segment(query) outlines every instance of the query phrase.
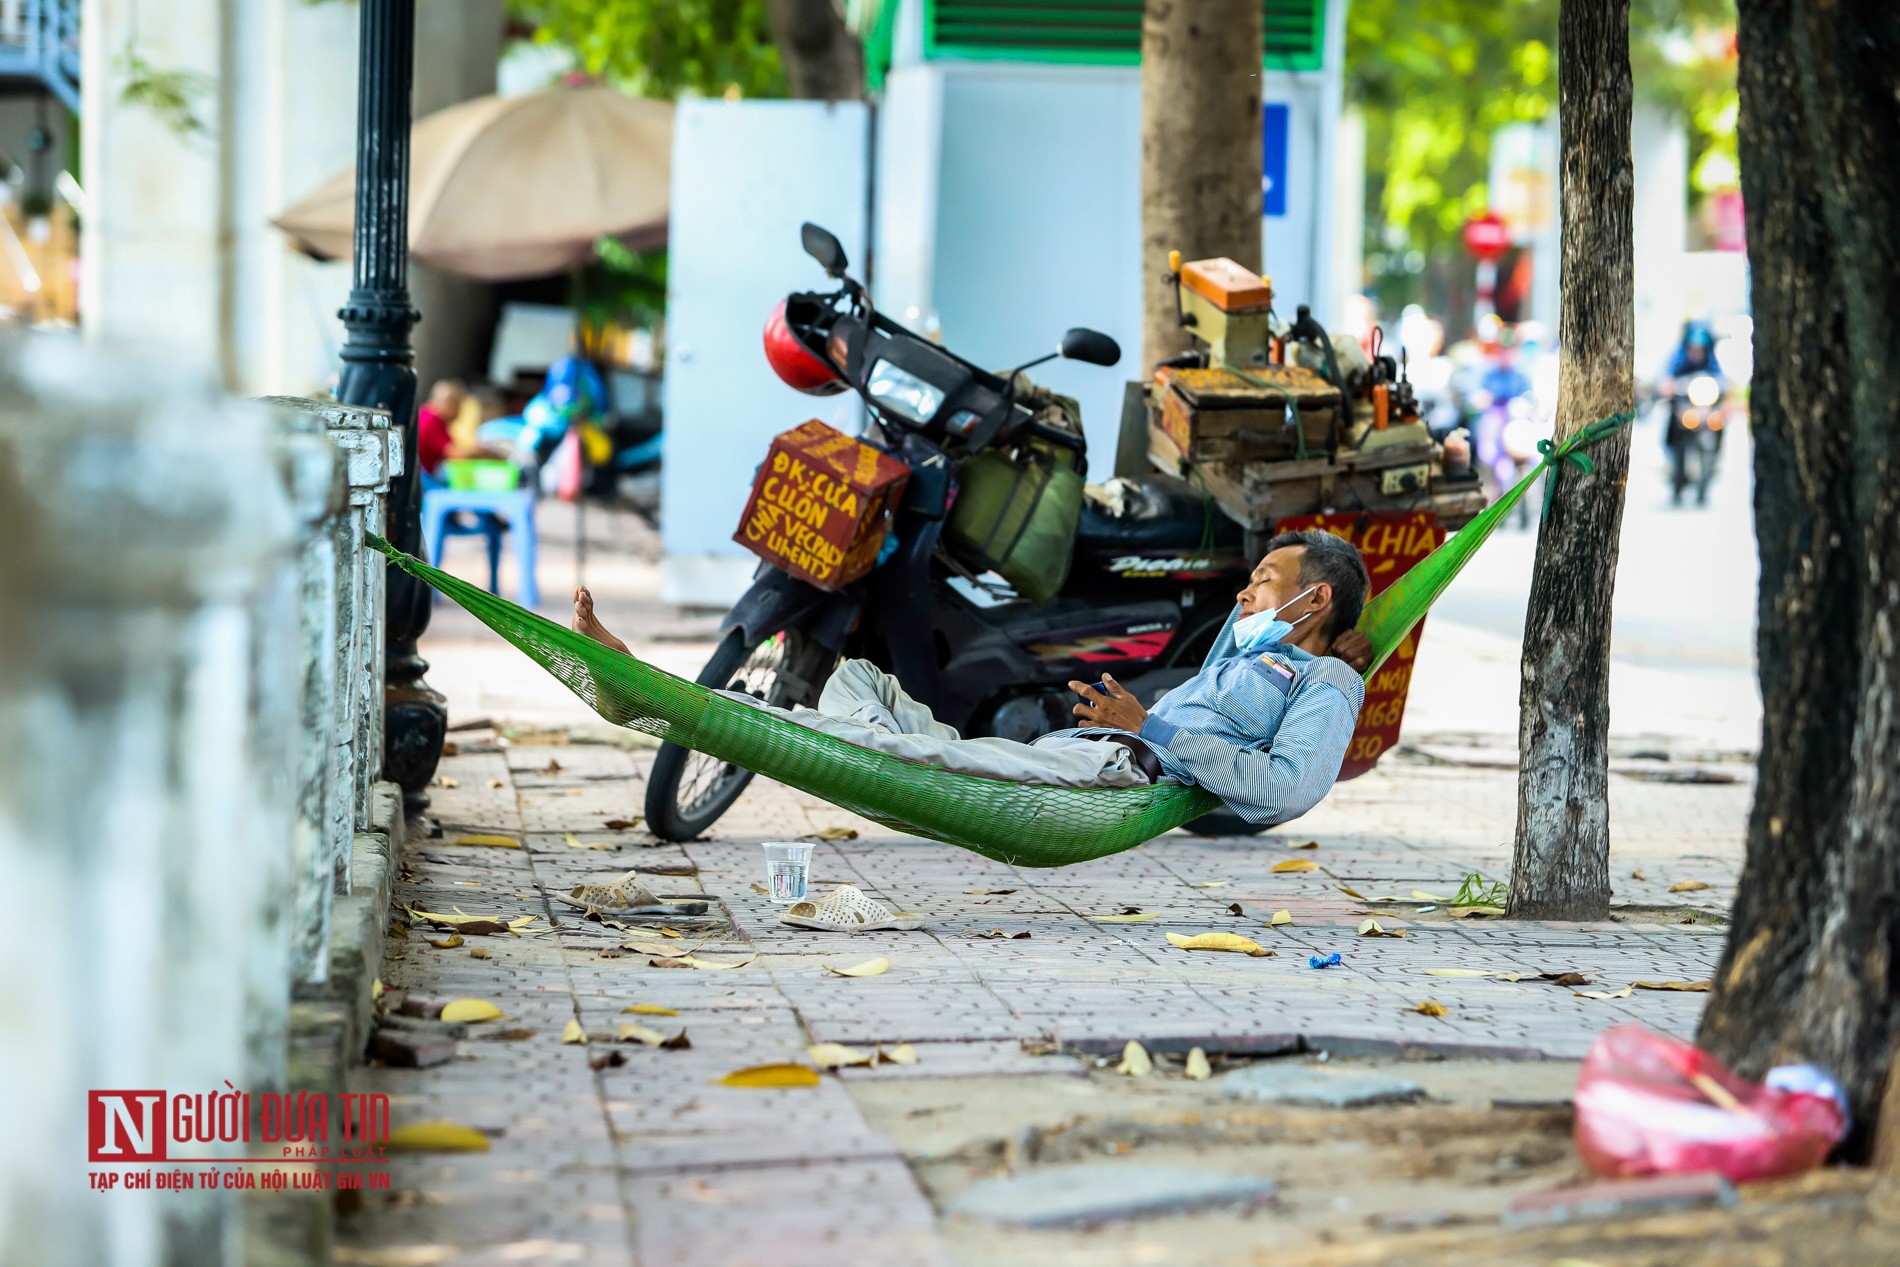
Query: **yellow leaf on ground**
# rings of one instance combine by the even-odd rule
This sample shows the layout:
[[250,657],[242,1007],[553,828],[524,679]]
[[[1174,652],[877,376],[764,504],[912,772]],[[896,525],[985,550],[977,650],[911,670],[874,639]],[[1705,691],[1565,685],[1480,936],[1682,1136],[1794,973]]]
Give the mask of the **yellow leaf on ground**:
[[386,988],[379,978],[374,978],[372,984],[372,994],[373,1000],[380,1000],[384,993]]
[[1367,937],[1402,937],[1406,934],[1400,929],[1389,929],[1382,925],[1375,919],[1367,919],[1358,926],[1357,935]]
[[443,1121],[429,1121],[403,1125],[390,1131],[384,1143],[390,1151],[425,1152],[484,1152],[492,1149],[488,1137],[478,1129],[460,1124]]
[[1493,977],[1500,974],[1491,971],[1462,968],[1430,968],[1423,970],[1425,974],[1439,977],[1464,979]]
[[682,958],[692,954],[694,946],[671,946],[661,943],[637,941],[630,941],[622,944],[621,949],[663,958]]
[[483,948],[475,948],[470,950],[470,957],[478,959],[488,959],[492,957],[491,952]]
[[520,842],[512,837],[492,834],[471,834],[459,837],[451,843],[457,846],[491,847],[502,848],[521,848]]
[[610,842],[587,843],[578,839],[571,831],[565,834],[566,844],[570,847],[580,849],[603,851],[611,850],[616,847]]
[[708,960],[695,955],[688,955],[682,961],[696,969],[713,970],[723,970],[739,968],[748,965],[758,957],[754,954],[740,960],[732,961]]
[[1288,845],[1288,849],[1299,850],[1317,850],[1320,843],[1316,840],[1308,840],[1306,841]]
[[430,945],[439,949],[451,949],[459,947],[464,944],[464,938],[458,932],[442,939],[427,939]]
[[913,1045],[909,1043],[902,1043],[888,1049],[880,1047],[876,1050],[881,1062],[905,1065],[912,1065],[918,1063],[918,1055]]
[[867,1066],[875,1063],[876,1057],[874,1053],[868,1053],[835,1043],[818,1043],[807,1048],[807,1054],[812,1063],[821,1068],[834,1068],[854,1066]]
[[1451,898],[1440,896],[1423,890],[1413,889],[1410,894],[1411,898],[1422,902],[1433,903],[1443,903],[1451,901]]
[[1337,885],[1336,888],[1341,892],[1348,896],[1361,901],[1366,901],[1373,900],[1367,898],[1362,894],[1356,890],[1346,885]]
[[1601,1001],[1618,999],[1627,997],[1633,993],[1634,986],[1626,986],[1619,990],[1606,992],[1602,991],[1573,991],[1573,996]]
[[1309,859],[1288,859],[1271,866],[1270,871],[1277,873],[1311,872],[1318,869],[1318,864]]
[[1153,1063],[1145,1048],[1137,1041],[1129,1040],[1125,1045],[1121,1061],[1117,1067],[1116,1072],[1128,1077],[1146,1077],[1153,1072]]
[[1415,1006],[1412,1010],[1429,1017],[1443,1017],[1447,1015],[1447,1009],[1441,1004],[1426,999]]
[[889,958],[881,956],[844,967],[840,967],[827,963],[823,965],[827,971],[836,975],[851,977],[867,977],[880,975],[889,969],[891,965]]
[[616,1042],[639,1042],[651,1048],[658,1048],[665,1040],[663,1034],[644,1026],[629,1022],[623,1022],[617,1027]]
[[640,1003],[632,1005],[622,1009],[623,1013],[665,1016],[676,1016],[681,1015],[678,1011],[661,1005]]
[[1447,915],[1454,919],[1503,917],[1506,913],[1505,908],[1492,905],[1477,904],[1452,908],[1447,911]]
[[1224,887],[1232,882],[1229,880],[1220,880],[1218,881],[1208,881],[1200,882],[1200,887],[1207,888],[1215,888]]
[[1715,886],[1707,882],[1692,879],[1680,881],[1669,886],[1668,892],[1692,892],[1710,889]]
[[611,830],[628,830],[638,825],[642,820],[642,816],[636,816],[631,819],[610,819],[605,821],[604,826]]
[[1286,909],[1281,909],[1274,912],[1268,921],[1269,926],[1278,926],[1292,923],[1290,911]]
[[[458,907],[450,914],[428,912],[405,906],[406,911],[413,917],[469,935],[490,935],[504,933],[519,935],[511,924],[490,916],[474,916],[461,912]],[[536,917],[529,916],[525,920],[531,920]]]
[[858,838],[859,833],[854,829],[839,827],[828,827],[813,833],[819,841],[837,841],[852,840]]
[[501,1010],[489,1001],[473,998],[464,998],[452,1001],[445,1006],[439,1016],[442,1021],[454,1023],[471,1023],[496,1019],[504,1016]]
[[671,1038],[662,1041],[659,1045],[661,1049],[676,1050],[682,1050],[691,1049],[692,1045],[686,1029],[682,1028],[679,1032]]
[[777,1063],[744,1068],[733,1072],[717,1080],[719,1084],[737,1088],[759,1089],[813,1087],[820,1085],[821,1080],[818,1072],[810,1066],[796,1063]]
[[1157,912],[1095,916],[1087,917],[1096,922],[1119,923],[1131,923],[1148,922],[1161,918],[1163,913]]
[[496,778],[491,778],[488,782],[488,786],[492,789],[498,789],[507,786],[503,780]]
[[451,789],[460,788],[459,780],[448,776],[440,776],[437,781],[439,785],[444,788]]
[[1186,1058],[1184,1072],[1186,1077],[1191,1080],[1205,1080],[1211,1077],[1211,1067],[1208,1059],[1202,1048],[1197,1046],[1191,1049]]
[[563,1031],[560,1041],[564,1044],[584,1044],[587,1040],[583,1027],[577,1019],[569,1019]]
[[662,926],[658,930],[662,936],[674,939],[678,939],[683,936],[679,931],[669,927]]
[[1638,980],[1631,983],[1633,988],[1647,990],[1685,992],[1709,992],[1712,987],[1712,980],[1705,980],[1693,982],[1677,980],[1658,981]]
[[1170,932],[1165,935],[1171,944],[1186,950],[1230,951],[1244,953],[1254,957],[1264,957],[1271,953],[1251,939],[1233,933],[1213,932],[1189,937]]

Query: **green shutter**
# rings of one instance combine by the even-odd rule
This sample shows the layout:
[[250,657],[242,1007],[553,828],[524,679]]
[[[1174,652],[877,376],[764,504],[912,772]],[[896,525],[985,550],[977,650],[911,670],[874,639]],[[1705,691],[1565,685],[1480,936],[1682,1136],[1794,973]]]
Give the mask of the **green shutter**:
[[[1143,0],[1032,0],[1023,4],[1002,0],[924,0],[924,52],[926,59],[955,58],[1130,65],[1139,63]],[[1262,0],[1265,30],[1265,65],[1272,69],[1317,70],[1323,64],[1326,0]]]

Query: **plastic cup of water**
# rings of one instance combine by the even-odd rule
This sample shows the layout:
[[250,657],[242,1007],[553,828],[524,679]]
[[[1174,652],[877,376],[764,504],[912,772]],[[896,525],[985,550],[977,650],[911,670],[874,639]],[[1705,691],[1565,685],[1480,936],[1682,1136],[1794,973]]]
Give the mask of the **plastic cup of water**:
[[796,903],[805,899],[809,881],[810,860],[814,845],[806,842],[769,842],[764,845],[768,890],[773,901],[786,904]]

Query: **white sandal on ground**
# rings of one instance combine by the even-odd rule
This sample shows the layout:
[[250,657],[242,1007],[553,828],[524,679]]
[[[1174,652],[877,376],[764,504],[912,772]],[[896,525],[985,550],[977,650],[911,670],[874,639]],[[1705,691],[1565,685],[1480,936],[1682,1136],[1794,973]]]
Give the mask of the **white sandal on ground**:
[[617,879],[607,882],[584,883],[573,887],[567,895],[554,895],[568,906],[604,914],[669,914],[684,915],[703,914],[708,908],[704,900],[671,900],[659,898],[639,880],[637,871],[630,871]]
[[818,902],[806,901],[795,904],[780,918],[780,922],[791,926],[829,932],[914,931],[923,927],[924,916],[907,912],[895,912],[883,904],[867,897],[856,886],[840,885]]

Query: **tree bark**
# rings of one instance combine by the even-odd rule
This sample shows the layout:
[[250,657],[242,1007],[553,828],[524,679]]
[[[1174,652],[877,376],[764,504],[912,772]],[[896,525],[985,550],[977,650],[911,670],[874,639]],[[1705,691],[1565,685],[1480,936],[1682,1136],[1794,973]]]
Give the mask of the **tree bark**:
[[1748,1075],[1794,1060],[1831,1069],[1848,1091],[1856,1124],[1848,1154],[1868,1155],[1900,1032],[1900,493],[1900,238],[1900,11],[1888,0],[1740,0],[1738,15],[1741,166],[1748,221],[1756,359],[1751,391],[1757,533],[1762,566],[1757,639],[1765,725],[1744,868],[1727,944],[1700,1032],[1700,1040]]
[[861,42],[846,24],[835,0],[766,0],[772,33],[794,98],[833,101],[863,99],[866,91],[865,61]]
[[[1508,911],[1513,917],[1602,920],[1609,910],[1607,769],[1608,689],[1611,602],[1629,451],[1627,428],[1590,449],[1597,471],[1553,470],[1545,481],[1549,512],[1540,532],[1526,620],[1520,696],[1520,770],[1517,823]],[[1633,405],[1632,82],[1628,51],[1628,0],[1562,0],[1559,23],[1562,242],[1559,404],[1555,432],[1558,440]]]
[[1224,256],[1258,272],[1262,256],[1262,111],[1263,14],[1259,0],[1146,0],[1142,38],[1142,265],[1144,280],[1144,369],[1163,357],[1185,350],[1190,341],[1177,322],[1174,293],[1166,278],[1169,251],[1178,249],[1186,260]]

